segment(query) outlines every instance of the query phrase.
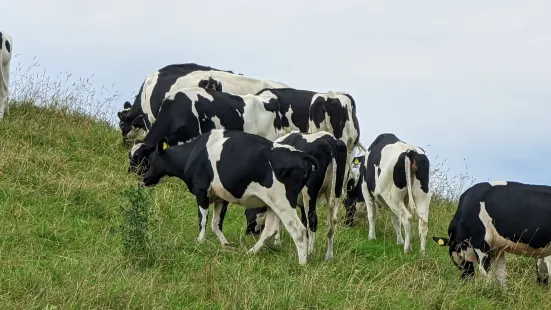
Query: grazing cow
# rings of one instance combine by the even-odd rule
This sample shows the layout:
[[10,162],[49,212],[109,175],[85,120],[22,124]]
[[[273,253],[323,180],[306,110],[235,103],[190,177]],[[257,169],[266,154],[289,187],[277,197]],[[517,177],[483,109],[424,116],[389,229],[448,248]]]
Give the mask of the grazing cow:
[[[122,111],[118,112],[119,124],[123,138],[123,144],[127,145],[136,138],[140,131],[148,131],[157,116],[161,103],[167,93],[178,79],[191,73],[198,71],[211,72],[224,70],[218,69],[193,63],[187,63],[183,64],[176,64],[168,65],[148,75],[142,84],[136,97],[133,105],[128,101],[124,103]],[[203,85],[206,81],[199,81],[195,86]],[[224,71],[229,74],[234,73],[231,71]]]
[[[365,159],[360,168],[360,178],[353,189],[348,191],[348,199],[350,204],[355,201],[360,202],[365,202],[369,225],[369,240],[375,239],[375,224],[376,214],[375,205],[389,207],[392,212],[392,223],[394,227],[399,245],[403,244],[405,253],[411,252],[412,213],[417,213],[419,223],[420,251],[423,255],[425,251],[430,199],[432,195],[429,189],[429,176],[430,162],[422,149],[399,140],[394,134],[386,133],[378,136],[369,147]],[[347,222],[351,223],[354,213],[350,207],[347,211]],[[401,233],[401,223],[404,227],[405,233],[405,243]],[[407,195],[409,210],[406,208],[405,201]],[[356,196],[361,192],[361,197]]]
[[[239,131],[228,131],[215,129],[178,146],[168,147],[167,141],[162,138],[151,157],[150,165],[144,175],[143,183],[146,187],[155,185],[165,176],[177,177],[184,181],[190,191],[196,198],[199,209],[200,226],[199,241],[205,240],[208,209],[210,202],[215,204],[211,227],[223,246],[228,243],[219,226],[223,204],[237,203],[249,208],[268,206],[267,223],[275,223],[280,219],[293,239],[297,249],[299,264],[305,264],[307,259],[306,240],[306,230],[300,221],[295,210],[299,193],[312,171],[320,167],[315,158],[290,146],[278,144],[259,136]],[[257,253],[267,236],[264,230],[257,244],[250,249],[250,253]]]
[[281,125],[281,120],[278,110],[278,103],[276,99],[261,96],[251,95],[239,96],[198,87],[179,90],[168,94],[163,102],[158,115],[158,121],[155,122],[143,141],[137,140],[129,153],[129,172],[141,173],[142,163],[147,166],[148,150],[152,150],[161,138],[166,137],[170,145],[184,142],[201,134],[215,129],[238,130],[259,135],[269,140],[273,141],[285,133]]
[[[315,243],[315,233],[317,229],[317,222],[316,205],[319,196],[325,196],[328,206],[328,244],[326,260],[330,260],[333,256],[333,243],[336,227],[338,207],[338,200],[342,195],[347,152],[346,145],[328,132],[320,132],[313,134],[308,134],[293,132],[277,139],[275,142],[280,144],[289,145],[314,157],[319,162],[319,170],[311,173],[297,201],[300,207],[302,216],[301,221],[308,230],[308,254],[313,254]],[[246,209],[245,214],[247,221],[247,233],[256,234],[262,229],[258,222],[263,220],[266,208],[258,208],[256,209]],[[270,226],[277,228],[279,224]],[[278,240],[278,232],[276,232],[276,240]],[[269,236],[273,232],[268,232]]]
[[462,279],[469,279],[475,274],[474,263],[478,262],[479,271],[484,275],[490,277],[491,262],[495,261],[495,270],[496,276],[501,285],[506,286],[506,271],[505,252],[537,259],[536,266],[538,274],[538,282],[546,283],[549,273],[549,256],[551,252],[551,186],[525,184],[516,182],[496,181],[477,183],[465,191],[460,197],[458,207],[448,229],[448,238],[432,237],[441,246],[447,246],[451,260],[460,269]]
[[5,114],[9,113],[8,99],[10,94],[9,93],[9,83],[10,67],[12,51],[13,44],[12,43],[12,38],[6,32],[0,31],[0,120],[2,120]]

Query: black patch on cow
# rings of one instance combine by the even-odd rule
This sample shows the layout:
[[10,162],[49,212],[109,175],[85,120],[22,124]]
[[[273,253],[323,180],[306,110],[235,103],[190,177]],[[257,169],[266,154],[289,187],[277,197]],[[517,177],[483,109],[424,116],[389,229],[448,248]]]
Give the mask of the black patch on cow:
[[[268,91],[272,93],[277,97],[279,104],[279,110],[281,115],[283,127],[289,127],[291,122],[298,128],[300,132],[308,133],[309,123],[309,110],[312,99],[316,92],[289,88],[265,88],[256,93],[259,95]],[[286,113],[292,108],[291,120],[287,119]]]
[[4,42],[6,49],[9,54],[11,54],[11,46],[9,40],[7,39],[4,40],[3,34],[4,33],[0,32],[0,50],[3,45]]
[[[262,146],[266,145],[264,141],[260,144],[256,143],[252,145],[250,139],[229,139],[224,142],[222,151],[219,160],[216,164],[221,183],[235,198],[241,198],[249,185],[253,182],[259,183],[262,187],[271,187],[274,181],[271,175],[265,172],[271,169],[269,161],[263,151],[264,149]],[[259,160],[254,163],[256,169],[246,169],[247,173],[243,173],[244,165],[251,165],[249,162],[238,164],[242,159],[240,154],[236,154],[236,150],[241,150],[246,153],[250,154],[247,158],[254,154],[266,160]],[[239,182],[235,182],[237,175],[241,176]],[[226,132],[224,136],[226,137],[231,136]]]

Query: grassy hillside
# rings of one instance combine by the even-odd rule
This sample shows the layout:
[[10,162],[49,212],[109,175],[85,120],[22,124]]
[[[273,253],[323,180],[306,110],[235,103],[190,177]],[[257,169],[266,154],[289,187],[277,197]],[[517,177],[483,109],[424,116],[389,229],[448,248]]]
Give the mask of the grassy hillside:
[[[501,291],[495,283],[488,284],[482,279],[466,284],[458,280],[459,274],[448,258],[446,250],[429,241],[426,259],[418,255],[418,236],[415,228],[414,254],[405,256],[396,244],[388,210],[380,210],[378,214],[377,241],[367,241],[367,220],[362,217],[355,228],[344,228],[342,209],[336,239],[335,260],[329,263],[324,262],[326,243],[325,207],[320,207],[321,226],[315,254],[305,267],[298,266],[295,247],[287,234],[283,234],[283,247],[266,248],[258,256],[248,256],[246,252],[255,242],[254,237],[244,237],[245,225],[242,206],[230,206],[224,229],[226,236],[233,246],[223,250],[209,227],[206,244],[196,243],[198,231],[195,202],[180,180],[171,179],[148,191],[151,195],[151,257],[140,264],[124,253],[120,226],[124,221],[119,207],[130,204],[122,191],[136,187],[137,178],[127,173],[127,151],[120,144],[120,133],[105,123],[52,108],[41,108],[26,104],[12,107],[11,114],[0,125],[0,309],[28,309],[55,306],[59,309],[106,308],[114,309],[129,308],[163,309],[188,308],[228,308],[281,309],[294,308],[366,309],[522,309],[551,307],[548,290],[535,284],[535,266],[532,260],[509,257],[510,285],[507,292]],[[432,205],[429,236],[444,234],[455,207],[450,205]]]

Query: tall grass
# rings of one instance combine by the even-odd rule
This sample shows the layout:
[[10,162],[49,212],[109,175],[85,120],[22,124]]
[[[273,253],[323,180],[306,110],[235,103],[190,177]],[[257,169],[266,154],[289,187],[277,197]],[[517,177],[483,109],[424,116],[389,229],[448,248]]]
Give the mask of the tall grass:
[[[250,256],[245,253],[255,242],[254,237],[244,236],[245,226],[242,207],[230,205],[223,231],[234,247],[222,248],[212,232],[207,232],[207,243],[197,244],[197,211],[195,201],[180,180],[170,179],[151,189],[147,207],[148,215],[156,220],[148,238],[154,249],[153,259],[146,267],[129,264],[124,251],[124,235],[120,227],[125,220],[119,206],[130,204],[125,191],[136,187],[137,179],[126,172],[128,151],[121,146],[119,133],[113,125],[111,113],[120,96],[94,91],[88,79],[71,79],[69,75],[52,79],[43,71],[37,74],[38,66],[23,70],[15,66],[12,82],[12,112],[0,124],[0,257],[0,309],[81,309],[85,308],[104,309],[138,308],[157,309],[205,308],[256,309],[320,308],[337,309],[522,309],[551,307],[547,289],[535,285],[535,266],[532,260],[509,256],[510,285],[507,291],[478,278],[468,283],[461,282],[457,271],[450,261],[446,251],[429,241],[426,258],[418,255],[418,238],[414,238],[414,254],[405,255],[396,243],[388,209],[378,211],[377,241],[367,241],[367,221],[361,217],[355,227],[346,229],[341,209],[335,244],[335,259],[328,263],[324,261],[326,223],[321,223],[315,253],[304,267],[298,265],[294,245],[285,233],[282,247],[269,246],[258,255]],[[474,180],[467,173],[449,177],[446,163],[429,154],[433,162],[431,181],[436,198],[431,205],[429,234],[445,235],[458,195]],[[319,207],[320,218],[325,218],[325,207]]]

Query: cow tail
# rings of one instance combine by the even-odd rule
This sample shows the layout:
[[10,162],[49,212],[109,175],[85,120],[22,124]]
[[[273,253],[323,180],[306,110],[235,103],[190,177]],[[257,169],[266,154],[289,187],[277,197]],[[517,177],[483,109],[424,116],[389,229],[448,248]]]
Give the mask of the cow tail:
[[405,164],[405,171],[407,188],[408,196],[409,208],[412,212],[417,213],[417,209],[413,198],[412,192],[411,167],[411,160],[409,156],[409,152],[412,151],[408,149],[406,152],[404,160]]
[[312,156],[305,153],[303,155],[303,159],[309,163],[313,166],[313,171],[315,171],[319,170],[319,163],[316,159],[316,158]]
[[335,202],[336,191],[337,181],[337,163],[335,157],[332,158],[332,164],[331,162],[332,168],[331,183],[331,187],[330,196],[328,204],[334,204]]
[[336,139],[336,149],[334,152],[334,157],[336,160],[336,166],[334,166],[337,174],[336,177],[336,184],[334,184],[335,188],[336,196],[340,198],[342,195],[345,182],[345,177],[346,166],[349,165],[349,174],[352,172],[351,160],[348,160],[348,151],[345,143],[340,140]]

